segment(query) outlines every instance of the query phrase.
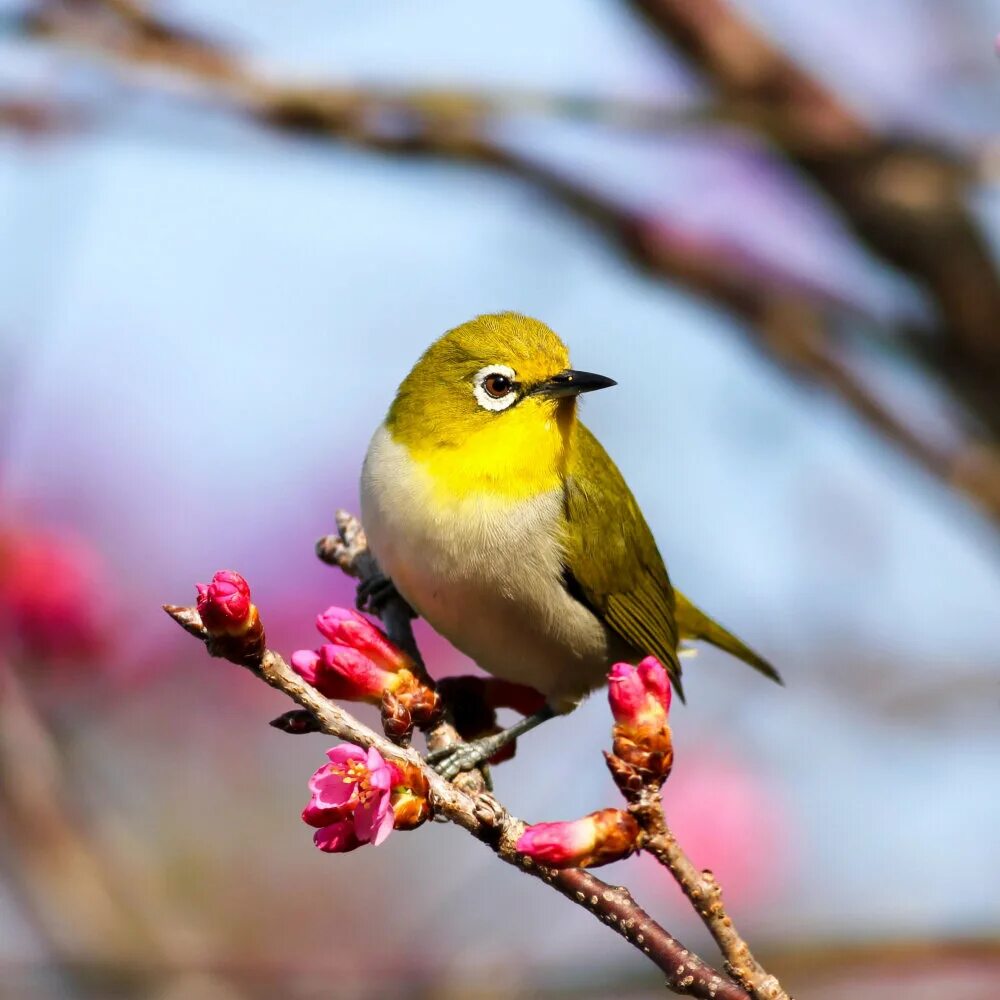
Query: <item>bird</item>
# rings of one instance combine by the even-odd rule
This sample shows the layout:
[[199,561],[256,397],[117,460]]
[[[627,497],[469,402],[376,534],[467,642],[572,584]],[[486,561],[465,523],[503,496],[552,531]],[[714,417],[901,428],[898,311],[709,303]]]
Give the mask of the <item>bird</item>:
[[578,417],[579,396],[616,385],[612,378],[572,368],[564,341],[543,322],[511,311],[479,316],[443,334],[429,346],[400,385],[383,423],[374,432],[361,469],[361,515],[371,552],[394,590],[433,628],[490,675],[534,688],[546,699],[542,709],[500,732],[428,755],[429,762],[448,779],[483,763],[507,743],[551,718],[570,712],[606,682],[610,665],[655,656],[665,668],[679,697],[684,700],[679,651],[683,639],[702,640],[721,648],[779,684],[783,681],[770,663],[674,589],[653,535],[626,481],[604,448]]

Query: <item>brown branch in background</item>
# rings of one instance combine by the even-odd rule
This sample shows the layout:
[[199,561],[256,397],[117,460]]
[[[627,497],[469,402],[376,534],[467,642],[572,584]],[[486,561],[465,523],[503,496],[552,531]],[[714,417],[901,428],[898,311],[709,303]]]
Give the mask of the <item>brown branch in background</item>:
[[[665,974],[667,987],[677,994],[716,1000],[748,1000],[748,994],[741,986],[719,973],[683,945],[640,908],[626,889],[609,885],[588,872],[577,869],[557,870],[536,864],[516,851],[515,845],[525,826],[487,793],[471,794],[442,778],[428,766],[415,750],[402,747],[358,722],[353,716],[310,686],[274,651],[268,650],[249,669],[275,689],[282,691],[313,717],[318,730],[366,749],[374,746],[387,761],[419,768],[426,779],[434,813],[460,826],[488,845],[502,860],[548,884],[575,903],[587,909],[653,962]],[[338,535],[322,540],[318,547],[327,559],[365,583],[377,575],[379,569],[365,547],[363,530],[357,519],[344,512],[337,512]],[[409,614],[388,614],[384,620],[390,638],[403,648],[415,649]],[[169,615],[192,635],[208,640],[195,608],[164,606]]]
[[0,131],[9,131],[31,139],[63,133],[78,129],[82,125],[84,117],[79,110],[71,105],[42,97],[25,98],[13,97],[0,97]]
[[67,973],[97,961],[132,970],[158,966],[171,956],[157,930],[127,903],[115,867],[95,849],[79,816],[73,813],[57,747],[28,697],[12,664],[0,664],[0,831],[17,859],[9,874],[37,931]]
[[832,92],[774,45],[725,0],[628,0],[675,50],[679,50],[716,85],[724,102],[751,109],[759,129],[829,196],[861,239],[876,253],[902,270],[929,291],[937,306],[941,327],[919,344],[928,367],[946,382],[995,439],[1000,435],[1000,283],[992,252],[966,205],[968,189],[975,176],[974,164],[933,143],[879,134]]
[[[120,67],[166,68],[192,88],[194,96],[225,103],[265,123],[290,131],[326,137],[390,154],[434,156],[490,166],[529,181],[562,204],[593,222],[651,276],[684,285],[735,315],[765,354],[783,367],[833,393],[860,420],[942,482],[962,492],[996,522],[1000,522],[1000,458],[993,445],[970,436],[944,441],[902,417],[853,366],[830,326],[849,307],[716,241],[648,218],[534,160],[500,146],[488,137],[487,125],[475,104],[449,93],[404,99],[361,89],[294,86],[259,75],[237,57],[120,0],[112,6],[138,11],[124,18],[110,16],[106,5],[78,2],[70,4],[48,3],[33,21],[34,29],[58,41],[97,55]],[[797,133],[810,129],[795,145],[803,164],[840,145],[866,150],[872,141],[845,111],[824,105],[823,90],[800,81],[782,90],[779,82],[790,63],[783,59],[770,72],[773,82],[747,84],[747,93],[759,102],[773,89],[783,95],[775,104]],[[140,77],[146,85],[164,86],[163,75]],[[757,112],[736,111],[729,114],[749,121]],[[714,58],[722,63],[729,48],[725,44]],[[738,49],[746,41],[741,33],[730,47]],[[818,107],[820,124],[808,125]],[[993,278],[981,285],[987,298]],[[972,399],[959,393],[975,412]],[[776,118],[768,105],[768,120]]]

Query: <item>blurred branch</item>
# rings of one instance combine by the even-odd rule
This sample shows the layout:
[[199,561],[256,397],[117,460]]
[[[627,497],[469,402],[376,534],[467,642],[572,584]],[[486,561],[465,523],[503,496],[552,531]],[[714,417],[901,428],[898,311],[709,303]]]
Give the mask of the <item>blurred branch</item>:
[[755,110],[759,129],[834,201],[859,237],[877,254],[907,273],[931,294],[940,315],[941,328],[916,342],[920,355],[988,429],[994,441],[1000,435],[1000,280],[993,254],[966,205],[967,192],[977,173],[976,164],[931,143],[878,134],[830,90],[775,46],[725,0],[628,0],[672,47],[679,50],[716,85],[724,102]]
[[[367,727],[303,680],[277,652],[267,649],[256,662],[246,664],[254,674],[289,697],[314,717],[320,731],[366,749],[375,747],[385,760],[420,769],[426,779],[433,813],[460,826],[489,846],[500,859],[550,885],[571,901],[588,910],[651,960],[665,974],[668,988],[678,994],[717,1000],[748,1000],[748,995],[740,986],[715,971],[659,925],[635,901],[625,887],[613,887],[582,869],[557,869],[545,867],[518,853],[515,844],[526,826],[486,792],[469,793],[436,774],[415,750],[400,746]],[[337,512],[338,535],[322,540],[319,548],[324,559],[334,563],[363,582],[378,574],[378,568],[367,549],[364,533],[358,520],[345,512]],[[391,639],[403,649],[416,649],[408,614],[398,614],[399,606],[383,619]],[[191,634],[209,642],[196,609],[166,605],[166,612]]]
[[65,776],[56,745],[28,698],[11,664],[0,664],[0,829],[16,855],[17,863],[9,872],[39,933],[67,969],[79,963],[107,960],[128,966],[141,966],[167,957],[154,933],[124,901],[112,872],[90,842],[80,818],[70,812],[71,795],[65,786]]
[[[941,481],[963,493],[996,522],[1000,522],[1000,458],[992,444],[969,436],[944,443],[896,411],[852,365],[831,326],[850,311],[848,306],[726,243],[626,208],[600,192],[493,141],[474,100],[450,94],[395,96],[355,88],[305,87],[269,79],[226,50],[167,23],[126,0],[105,3],[53,2],[42,5],[31,27],[57,42],[80,48],[122,69],[134,69],[145,86],[181,83],[193,96],[219,102],[287,131],[325,137],[396,155],[425,155],[485,165],[525,179],[595,225],[640,267],[657,279],[679,283],[735,315],[770,360],[830,391],[869,427]],[[915,221],[942,218],[933,242],[938,269],[952,270],[961,257],[939,251],[961,214],[956,188],[935,208],[905,204],[907,187],[888,177],[871,189],[871,155],[878,150],[883,168],[896,162],[904,180],[925,161],[914,150],[895,161],[847,111],[743,26],[732,41],[695,48],[704,19],[691,12],[724,10],[716,0],[680,5],[690,15],[691,50],[727,70],[727,98],[751,103],[735,116],[767,122],[772,137],[795,135],[795,159],[819,176],[829,156],[839,154],[844,163],[841,187],[862,186],[850,203],[859,212],[873,198],[876,219],[858,218],[884,241],[909,243],[908,233]],[[978,256],[968,276],[979,275],[981,292],[963,306],[965,340],[982,341],[979,317],[996,281],[982,279],[983,261]],[[990,363],[970,367],[968,385],[990,386]],[[741,51],[745,43],[756,56],[732,70],[730,48]],[[978,243],[972,237],[955,245],[974,257]],[[978,414],[980,392],[959,395]],[[669,11],[673,3],[641,5]]]
[[44,98],[0,97],[0,132],[8,130],[26,137],[32,138],[64,132],[80,127],[83,117],[77,108]]

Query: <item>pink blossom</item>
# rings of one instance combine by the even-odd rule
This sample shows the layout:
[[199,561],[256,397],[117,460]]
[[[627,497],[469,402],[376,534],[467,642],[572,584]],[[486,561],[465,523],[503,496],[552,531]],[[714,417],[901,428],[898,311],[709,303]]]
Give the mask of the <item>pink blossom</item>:
[[356,611],[335,606],[331,606],[316,618],[317,630],[331,643],[352,648],[362,653],[385,671],[396,672],[409,666],[409,658],[386,637],[384,633],[363,615]]
[[47,659],[84,659],[98,654],[105,646],[109,633],[109,623],[106,606],[106,588],[99,571],[96,554],[80,539],[47,532],[0,531],[0,643],[12,643],[25,655]]
[[250,599],[250,589],[245,579],[235,571],[218,571],[209,584],[197,584],[197,608],[203,624],[210,634],[238,636],[246,632],[251,625],[254,607]]
[[616,663],[609,673],[608,699],[615,721],[624,727],[658,729],[666,725],[671,702],[671,691],[668,673],[655,657],[647,656],[636,667],[626,663]]
[[367,842],[377,846],[392,832],[394,819],[391,803],[392,787],[398,776],[398,769],[386,762],[375,748],[366,751],[352,744],[342,744],[328,751],[329,762],[314,773],[309,782],[311,797],[301,817],[306,823],[318,828],[314,838],[317,848],[330,853],[347,852]]

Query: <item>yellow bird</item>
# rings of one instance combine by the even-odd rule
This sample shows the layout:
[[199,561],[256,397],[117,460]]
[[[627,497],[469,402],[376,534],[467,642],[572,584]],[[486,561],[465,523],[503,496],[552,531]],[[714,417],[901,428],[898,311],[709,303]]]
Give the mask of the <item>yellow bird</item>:
[[429,347],[400,386],[386,418],[373,437],[362,469],[362,519],[375,557],[400,594],[429,624],[491,675],[534,687],[546,697],[546,708],[498,734],[438,754],[432,762],[447,778],[489,759],[502,745],[554,715],[570,712],[588,694],[605,683],[610,664],[655,655],[666,668],[682,698],[678,645],[682,638],[705,639],[781,683],[773,667],[673,589],[651,531],[623,477],[602,446],[576,416],[578,395],[617,384],[611,378],[571,369],[566,344],[544,323],[512,312],[481,316],[448,332]]

